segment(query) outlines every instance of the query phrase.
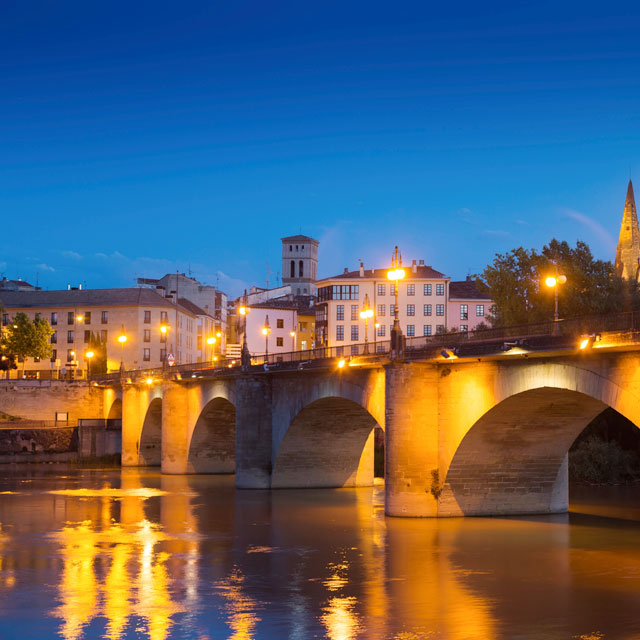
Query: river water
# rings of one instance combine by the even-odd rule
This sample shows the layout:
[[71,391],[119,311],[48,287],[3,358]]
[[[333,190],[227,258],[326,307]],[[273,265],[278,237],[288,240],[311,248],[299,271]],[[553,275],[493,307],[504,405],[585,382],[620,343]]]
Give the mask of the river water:
[[154,470],[61,470],[53,465],[0,470],[0,638],[217,639],[390,639],[403,640],[432,639],[640,639],[640,489],[636,488],[574,495],[571,515],[503,518],[413,519],[384,518],[383,489],[235,491],[232,476],[163,476]]

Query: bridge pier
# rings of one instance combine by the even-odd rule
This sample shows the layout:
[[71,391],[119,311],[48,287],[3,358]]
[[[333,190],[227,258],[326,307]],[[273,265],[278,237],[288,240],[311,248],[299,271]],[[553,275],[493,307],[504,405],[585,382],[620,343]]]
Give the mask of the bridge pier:
[[161,470],[163,474],[188,474],[189,438],[189,424],[190,420],[189,391],[188,386],[177,382],[165,381],[162,388],[163,403],[162,408],[162,455]]
[[397,363],[386,365],[385,454],[385,512],[389,516],[437,517],[440,476],[438,458],[438,368],[432,365]]
[[236,487],[248,489],[268,489],[271,485],[272,463],[272,385],[271,376],[248,376],[242,376],[237,380],[236,433]]
[[131,467],[140,466],[139,455],[139,442],[146,411],[146,406],[141,408],[141,400],[139,390],[136,385],[123,385],[122,412],[122,446],[121,463],[123,467]]

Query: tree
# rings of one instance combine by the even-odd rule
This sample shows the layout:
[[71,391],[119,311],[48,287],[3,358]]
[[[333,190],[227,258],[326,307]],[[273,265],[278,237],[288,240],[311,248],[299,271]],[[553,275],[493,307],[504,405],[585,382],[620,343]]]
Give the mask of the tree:
[[51,358],[52,348],[49,342],[50,337],[53,331],[47,321],[38,317],[32,322],[25,313],[18,312],[8,326],[4,336],[4,351],[8,354],[23,360],[23,373],[24,371],[24,358],[28,357],[41,358]]
[[478,281],[478,286],[490,295],[494,303],[490,319],[493,326],[504,326],[548,321],[554,317],[554,291],[543,283],[545,277],[559,273],[567,277],[566,283],[559,285],[559,314],[561,318],[566,318],[636,309],[640,307],[640,295],[635,283],[618,277],[611,261],[595,260],[587,244],[578,240],[574,249],[566,242],[554,239],[539,252],[518,247],[505,254],[496,254],[493,263],[485,268]]
[[106,373],[107,371],[107,364],[106,341],[101,339],[99,334],[92,332],[89,341],[89,350],[93,351],[94,355],[91,362],[91,374]]

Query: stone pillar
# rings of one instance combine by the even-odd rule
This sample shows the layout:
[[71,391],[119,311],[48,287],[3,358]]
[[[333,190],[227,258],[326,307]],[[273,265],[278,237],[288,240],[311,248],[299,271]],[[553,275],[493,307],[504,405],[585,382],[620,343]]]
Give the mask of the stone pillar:
[[165,474],[187,474],[188,457],[189,415],[188,389],[185,384],[166,380],[163,384],[162,427],[162,454],[161,471]]
[[265,375],[250,376],[246,375],[237,379],[236,432],[236,484],[237,488],[258,489],[270,488],[272,469],[272,397],[270,377]]
[[385,511],[388,516],[422,517],[437,516],[437,499],[440,488],[438,453],[438,381],[437,368],[433,365],[393,363],[386,366],[386,393],[385,470]]
[[139,442],[146,411],[146,407],[141,406],[140,392],[136,385],[130,384],[123,385],[122,408],[122,446],[121,463],[123,467],[139,466]]

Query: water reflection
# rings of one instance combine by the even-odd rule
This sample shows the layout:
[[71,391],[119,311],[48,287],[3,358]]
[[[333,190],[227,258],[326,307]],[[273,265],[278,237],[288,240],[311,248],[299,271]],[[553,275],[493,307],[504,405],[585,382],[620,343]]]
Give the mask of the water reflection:
[[77,472],[65,477],[34,473],[27,484],[17,477],[0,479],[0,522],[0,636],[29,638],[58,637],[68,640],[102,637],[112,640],[147,637],[151,640],[229,638],[236,640],[327,638],[331,640],[506,639],[518,636],[545,639],[564,637],[634,638],[640,630],[635,612],[640,604],[640,524],[592,518],[582,515],[533,518],[420,520],[384,518],[381,488],[325,491],[234,492],[232,478],[166,476],[132,469],[122,472]]

